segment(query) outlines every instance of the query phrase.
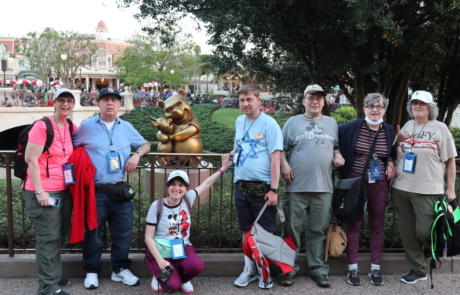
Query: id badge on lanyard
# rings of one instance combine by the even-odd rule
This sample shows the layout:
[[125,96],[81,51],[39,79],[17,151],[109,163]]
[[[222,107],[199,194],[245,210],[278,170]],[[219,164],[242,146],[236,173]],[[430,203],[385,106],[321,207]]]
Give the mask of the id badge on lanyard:
[[63,165],[62,168],[64,181],[64,185],[66,186],[71,185],[76,183],[76,181],[74,173],[74,167],[72,163]]
[[403,162],[403,172],[410,173],[415,173],[415,167],[417,155],[410,153],[406,154],[405,154]]
[[380,180],[382,179],[381,162],[378,160],[372,160],[374,161],[370,161],[370,169],[369,180]]
[[170,240],[171,244],[172,254],[172,259],[179,259],[186,258],[187,256],[185,249],[184,242],[182,238],[178,238],[180,239],[176,239]]
[[107,154],[108,160],[108,164],[109,172],[116,172],[121,171],[120,157],[118,152],[112,151]]
[[237,146],[234,153],[232,163],[236,166],[238,165],[241,154],[242,148],[239,146]]

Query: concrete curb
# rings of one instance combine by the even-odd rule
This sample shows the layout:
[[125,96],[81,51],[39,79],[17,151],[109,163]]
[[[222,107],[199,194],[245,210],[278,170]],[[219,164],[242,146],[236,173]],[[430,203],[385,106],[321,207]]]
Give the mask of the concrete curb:
[[[203,254],[199,254],[205,263],[205,269],[201,276],[238,276],[241,272],[243,268],[243,253]],[[4,253],[0,257],[0,278],[29,278],[36,277],[35,258],[35,254],[21,254],[10,257]],[[382,274],[396,274],[407,273],[409,269],[403,253],[385,253],[382,258],[381,271]],[[82,267],[82,254],[62,254],[63,276],[73,278],[85,277],[86,273]],[[132,260],[130,270],[136,275],[142,277],[147,277],[151,276],[146,264],[144,262],[144,254],[134,253],[129,255]],[[331,257],[328,262],[330,269],[329,275],[342,275],[347,273],[347,261],[346,254],[342,254],[339,258]],[[448,257],[442,264],[440,269],[436,270],[436,273],[460,273],[460,257]],[[370,268],[370,253],[360,253],[358,257],[358,263],[362,274],[368,273]],[[100,276],[105,277],[110,277],[112,271],[110,264],[110,254],[103,254],[101,260],[102,268]],[[306,261],[305,254],[300,254],[297,262],[301,267],[299,275],[305,275],[309,273],[308,266]],[[426,260],[428,270],[429,268],[429,261]]]

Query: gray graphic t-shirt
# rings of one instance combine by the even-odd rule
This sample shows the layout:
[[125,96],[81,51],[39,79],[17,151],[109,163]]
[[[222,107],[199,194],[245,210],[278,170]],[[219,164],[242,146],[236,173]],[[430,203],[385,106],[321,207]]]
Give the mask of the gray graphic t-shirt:
[[290,156],[288,160],[293,172],[294,176],[292,183],[286,183],[285,192],[320,192],[333,193],[333,185],[331,176],[333,163],[333,156],[334,146],[338,146],[338,127],[335,119],[324,115],[318,120],[313,120],[302,114],[292,117],[287,121],[282,130],[284,151],[290,152]]

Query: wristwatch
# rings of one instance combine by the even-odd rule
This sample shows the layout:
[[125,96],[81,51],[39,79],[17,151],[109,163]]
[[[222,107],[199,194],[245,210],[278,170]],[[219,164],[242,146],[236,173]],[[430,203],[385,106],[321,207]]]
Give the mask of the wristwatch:
[[141,157],[142,157],[142,153],[141,153],[137,151],[136,153]]
[[279,190],[278,188],[274,189],[276,188],[270,188],[270,192],[271,191],[277,194],[278,194]]
[[45,191],[43,189],[35,191],[35,195],[39,195],[43,193]]

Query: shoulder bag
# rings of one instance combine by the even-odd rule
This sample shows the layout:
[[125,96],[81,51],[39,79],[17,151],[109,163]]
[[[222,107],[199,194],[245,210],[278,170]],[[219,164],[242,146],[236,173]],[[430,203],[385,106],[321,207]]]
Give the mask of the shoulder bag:
[[371,159],[371,157],[374,152],[377,139],[382,127],[381,126],[376,134],[370,150],[361,176],[355,178],[339,179],[333,193],[332,205],[332,209],[339,221],[346,222],[351,222],[361,220],[367,208],[367,193],[365,183],[365,175]]

